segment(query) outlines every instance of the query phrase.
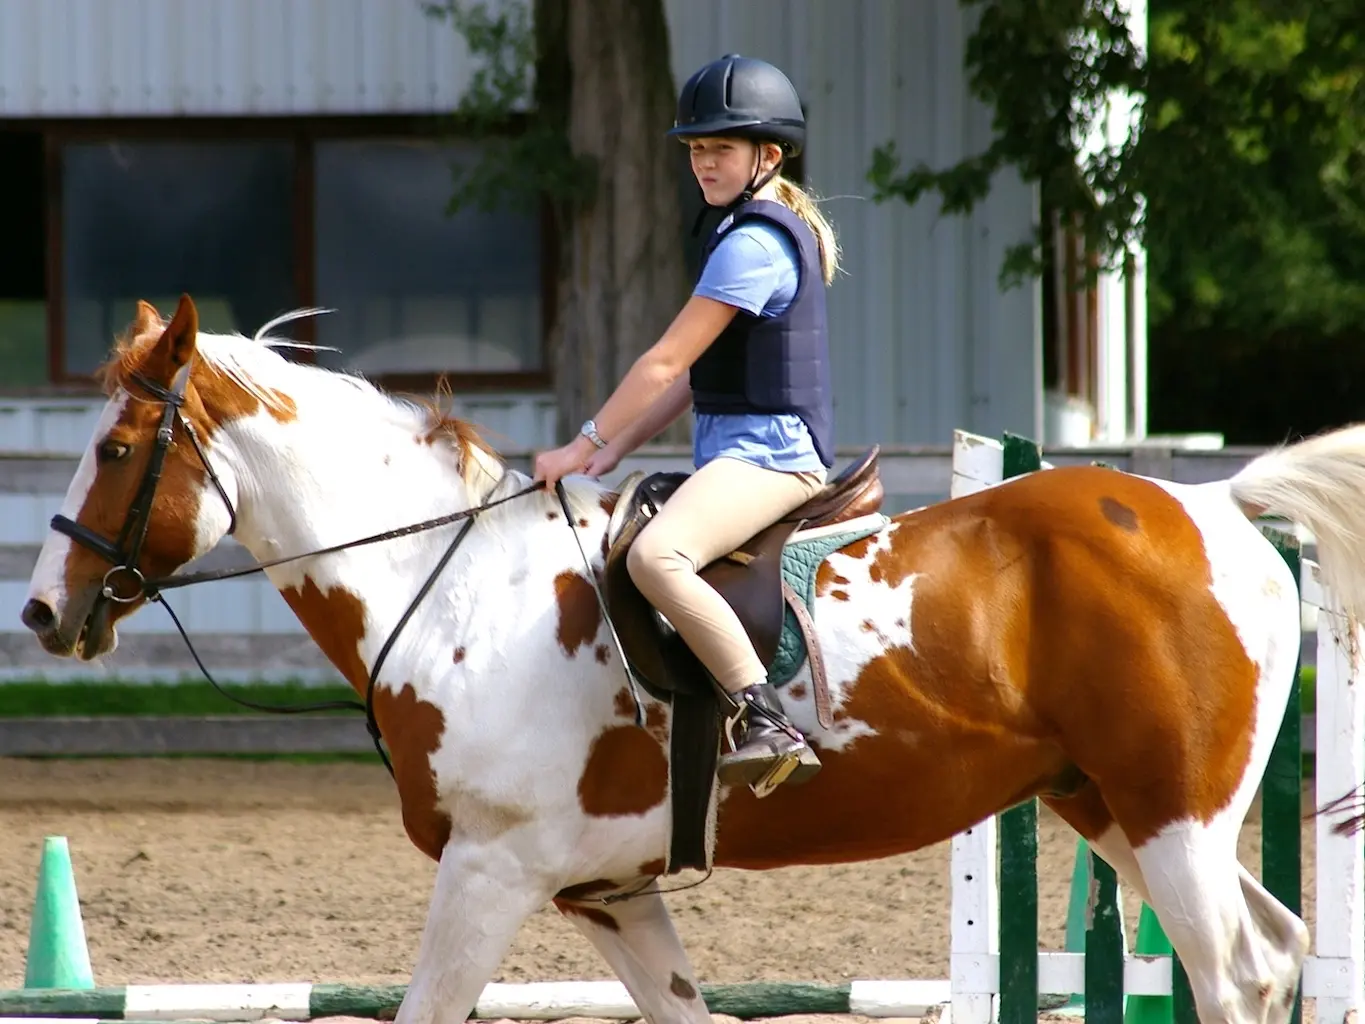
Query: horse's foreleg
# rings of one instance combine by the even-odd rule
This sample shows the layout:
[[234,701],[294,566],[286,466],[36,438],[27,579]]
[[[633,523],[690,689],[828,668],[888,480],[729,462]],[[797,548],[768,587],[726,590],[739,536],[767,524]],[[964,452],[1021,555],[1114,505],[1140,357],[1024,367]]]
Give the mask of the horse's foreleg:
[[627,989],[648,1024],[679,1022],[710,1024],[711,1018],[687,958],[662,898],[656,892],[608,904],[593,900],[555,899],[556,906],[590,940]]
[[554,887],[527,870],[513,851],[496,843],[478,844],[453,840],[444,850],[438,864],[432,898],[408,990],[396,1017],[398,1024],[462,1024],[470,1016],[479,997],[525,919],[551,897]]

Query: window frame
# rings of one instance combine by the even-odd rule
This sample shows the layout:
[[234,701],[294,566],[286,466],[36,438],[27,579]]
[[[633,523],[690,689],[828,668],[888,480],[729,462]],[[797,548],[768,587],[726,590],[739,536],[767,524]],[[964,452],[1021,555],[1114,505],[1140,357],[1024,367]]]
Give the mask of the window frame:
[[[46,321],[48,378],[50,389],[68,393],[96,391],[94,377],[66,372],[64,249],[63,151],[68,143],[128,141],[194,142],[256,139],[287,140],[293,143],[294,159],[292,240],[294,245],[293,291],[295,307],[316,306],[316,247],[314,154],[317,142],[382,138],[426,138],[436,142],[462,138],[461,124],[454,116],[385,114],[333,116],[223,116],[208,118],[128,117],[9,123],[12,129],[43,132],[44,146],[47,317]],[[429,393],[443,380],[456,392],[543,391],[554,387],[550,332],[556,316],[559,241],[555,217],[546,197],[539,202],[541,318],[541,369],[512,372],[465,371],[454,367],[442,373],[373,374],[370,379],[388,390]],[[294,337],[306,344],[315,340],[313,322],[305,317],[290,327]],[[513,133],[524,129],[525,116],[513,116],[505,129]],[[311,363],[314,354],[300,349],[292,357]]]

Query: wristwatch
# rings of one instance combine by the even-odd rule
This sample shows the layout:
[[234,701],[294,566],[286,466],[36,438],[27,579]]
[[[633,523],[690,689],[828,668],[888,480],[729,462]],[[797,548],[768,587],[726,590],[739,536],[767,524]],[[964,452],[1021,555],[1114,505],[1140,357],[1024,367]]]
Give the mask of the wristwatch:
[[593,419],[588,419],[582,425],[580,429],[580,433],[591,441],[598,449],[602,449],[606,447],[607,443],[600,435],[597,430],[596,425]]

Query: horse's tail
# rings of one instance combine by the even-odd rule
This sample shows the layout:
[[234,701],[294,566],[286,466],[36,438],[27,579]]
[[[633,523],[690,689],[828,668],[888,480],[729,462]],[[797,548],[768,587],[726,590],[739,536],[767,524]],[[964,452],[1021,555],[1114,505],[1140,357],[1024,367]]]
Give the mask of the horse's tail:
[[1254,459],[1230,479],[1231,496],[1250,518],[1268,512],[1307,527],[1315,537],[1319,559],[1326,582],[1348,615],[1365,622],[1365,423],[1324,433],[1292,444],[1273,448]]
[[[1315,537],[1323,578],[1353,625],[1365,620],[1365,423],[1324,433],[1293,444],[1273,448],[1253,460],[1230,479],[1231,495],[1248,518],[1269,512],[1307,527]],[[1320,809],[1319,813],[1350,810],[1356,812],[1334,829],[1347,834],[1365,826],[1365,786]]]

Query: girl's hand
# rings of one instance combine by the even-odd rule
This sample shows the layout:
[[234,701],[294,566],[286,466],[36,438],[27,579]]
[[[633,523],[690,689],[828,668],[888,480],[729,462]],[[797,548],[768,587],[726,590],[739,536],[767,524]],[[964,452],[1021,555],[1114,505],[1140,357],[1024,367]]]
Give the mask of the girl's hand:
[[598,478],[614,470],[618,465],[623,454],[615,443],[609,443],[605,448],[593,452],[583,470],[586,475]]
[[560,448],[538,454],[534,461],[534,480],[545,482],[547,490],[552,491],[556,483],[564,477],[582,471],[587,464],[591,453],[598,451],[589,440],[580,436],[568,444]]

